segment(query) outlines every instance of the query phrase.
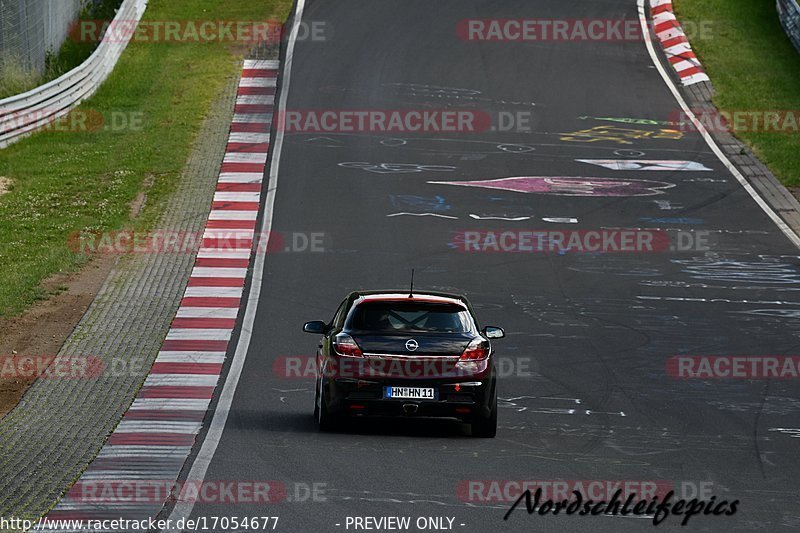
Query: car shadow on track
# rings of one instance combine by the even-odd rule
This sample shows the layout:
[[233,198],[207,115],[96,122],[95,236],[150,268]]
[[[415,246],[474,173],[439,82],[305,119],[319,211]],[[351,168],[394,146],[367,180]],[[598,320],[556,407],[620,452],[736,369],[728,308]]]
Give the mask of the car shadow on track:
[[361,435],[390,436],[402,436],[428,438],[448,438],[469,437],[469,430],[466,425],[453,420],[426,418],[357,418],[346,421],[339,433],[351,433]]
[[313,416],[309,413],[296,413],[260,411],[258,412],[236,413],[236,425],[247,425],[260,428],[271,432],[311,433],[315,434],[344,435],[350,434],[362,436],[403,436],[419,438],[464,438],[470,435],[468,426],[455,420],[426,418],[355,418],[344,421],[337,430],[329,433],[321,433]]

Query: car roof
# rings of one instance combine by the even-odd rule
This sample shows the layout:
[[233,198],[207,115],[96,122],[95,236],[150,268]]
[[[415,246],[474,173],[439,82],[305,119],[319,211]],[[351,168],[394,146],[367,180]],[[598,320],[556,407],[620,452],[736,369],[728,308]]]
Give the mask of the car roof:
[[459,295],[434,291],[415,291],[411,296],[408,291],[398,290],[374,290],[372,291],[358,291],[351,293],[350,298],[364,302],[369,301],[378,301],[385,300],[419,302],[428,302],[447,303],[459,305],[469,308],[470,306],[466,297]]

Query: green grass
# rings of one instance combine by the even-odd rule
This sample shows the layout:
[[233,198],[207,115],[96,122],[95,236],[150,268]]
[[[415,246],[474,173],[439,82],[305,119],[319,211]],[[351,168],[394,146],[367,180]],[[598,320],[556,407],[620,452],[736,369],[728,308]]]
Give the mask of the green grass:
[[[243,47],[221,42],[187,43],[164,42],[152,43],[134,42],[129,45],[111,76],[96,95],[81,107],[108,116],[112,113],[143,113],[143,128],[133,129],[40,133],[0,152],[0,176],[12,179],[12,191],[0,197],[0,316],[19,313],[41,296],[41,282],[53,274],[78,269],[88,258],[72,252],[68,245],[69,235],[82,230],[105,231],[136,225],[129,220],[130,204],[149,180],[147,207],[139,219],[152,220],[177,182],[193,141],[210,106],[230,77],[237,76]],[[151,0],[144,19],[157,21],[180,20],[246,20],[285,19],[291,0]]]
[[[716,90],[715,104],[722,110],[761,111],[779,110],[800,112],[800,55],[792,45],[779,22],[774,1],[766,0],[675,0],[675,10],[680,21],[713,21],[710,33],[692,35],[691,43],[709,75]],[[754,151],[786,186],[800,186],[800,132],[788,133],[764,132],[736,132],[738,137],[752,147]]]
[[37,86],[41,77],[34,71],[27,68],[17,57],[9,55],[4,55],[0,60],[0,99],[25,92]]

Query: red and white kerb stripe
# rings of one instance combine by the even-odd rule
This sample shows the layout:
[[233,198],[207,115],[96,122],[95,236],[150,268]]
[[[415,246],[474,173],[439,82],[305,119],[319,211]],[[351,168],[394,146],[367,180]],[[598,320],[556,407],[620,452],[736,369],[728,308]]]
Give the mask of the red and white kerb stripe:
[[[176,480],[200,430],[219,378],[239,310],[252,250],[270,141],[270,134],[279,62],[245,61],[227,148],[200,250],[177,314],[147,379],[135,400],[98,455],[79,480],[48,515],[48,519],[88,519],[106,516],[133,518],[155,516],[164,501],[88,501],[83,491],[87,485],[106,480],[117,483],[130,480],[135,484],[145,480]],[[241,237],[232,249],[230,239],[222,235],[233,231]],[[224,246],[215,247],[216,239],[224,239]]]
[[703,70],[700,62],[695,55],[680,23],[673,12],[672,0],[650,0],[651,12],[653,18],[654,30],[663,47],[669,61],[677,73],[683,85],[686,86],[710,80]]

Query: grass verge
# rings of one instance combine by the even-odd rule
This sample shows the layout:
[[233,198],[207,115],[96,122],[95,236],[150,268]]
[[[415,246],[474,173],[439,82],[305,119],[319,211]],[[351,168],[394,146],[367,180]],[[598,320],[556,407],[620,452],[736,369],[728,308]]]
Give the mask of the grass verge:
[[[104,116],[106,126],[94,131],[50,131],[39,133],[0,152],[0,176],[11,182],[11,190],[0,198],[0,317],[19,313],[42,296],[41,282],[55,273],[73,271],[85,263],[87,257],[73,252],[68,245],[69,236],[80,231],[108,231],[139,224],[130,220],[130,205],[142,190],[148,189],[147,205],[137,219],[152,222],[179,178],[196,134],[209,107],[231,76],[237,76],[244,46],[217,41],[191,42],[131,42],[108,80],[95,95],[81,107],[93,116]],[[144,19],[156,21],[220,21],[284,19],[291,5],[290,0],[180,0],[151,0]]]
[[[800,56],[787,37],[779,21],[774,3],[759,0],[674,0],[676,14],[683,23],[693,22],[696,28],[705,21],[710,21],[711,31],[691,35],[691,43],[711,79],[717,93],[714,102],[721,111],[792,111],[800,114]],[[786,186],[800,187],[800,132],[771,132],[737,131],[736,135],[751,147],[756,154]]]
[[40,78],[36,72],[27,68],[18,58],[11,56],[0,57],[0,99],[25,92],[35,87]]

